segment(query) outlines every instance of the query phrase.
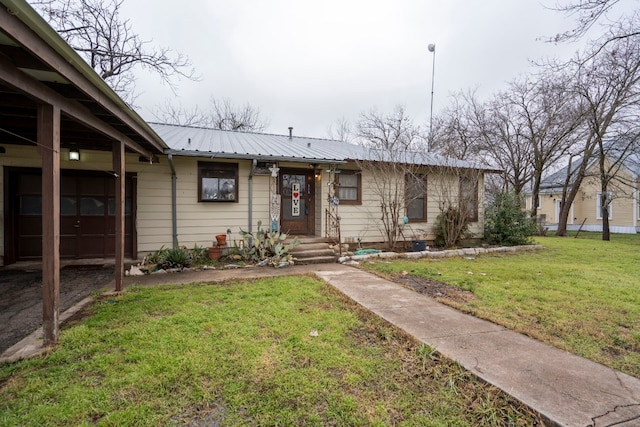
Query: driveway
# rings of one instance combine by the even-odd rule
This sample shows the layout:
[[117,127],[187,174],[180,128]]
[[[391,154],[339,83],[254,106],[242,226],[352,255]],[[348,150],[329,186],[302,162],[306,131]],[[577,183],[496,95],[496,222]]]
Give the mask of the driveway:
[[[0,268],[0,329],[0,354],[42,325],[42,273],[40,268],[33,268],[21,269],[13,267],[11,268]],[[60,274],[60,312],[64,311],[91,294],[91,292],[103,289],[114,279],[114,267],[101,265],[91,266],[84,265],[63,267]]]

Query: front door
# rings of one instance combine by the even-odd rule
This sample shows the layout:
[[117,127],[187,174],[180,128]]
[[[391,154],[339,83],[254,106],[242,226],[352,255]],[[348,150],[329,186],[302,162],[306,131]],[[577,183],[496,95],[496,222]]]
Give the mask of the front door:
[[297,235],[313,235],[315,232],[315,206],[314,202],[315,192],[315,186],[314,171],[290,169],[281,169],[279,177],[279,190],[281,197],[281,221],[280,228],[282,232]]

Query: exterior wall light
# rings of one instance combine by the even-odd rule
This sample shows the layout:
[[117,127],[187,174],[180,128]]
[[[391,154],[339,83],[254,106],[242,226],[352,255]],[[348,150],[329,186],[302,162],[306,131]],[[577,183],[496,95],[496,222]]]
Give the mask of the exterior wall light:
[[80,153],[78,149],[70,149],[69,152],[69,160],[72,161],[79,161],[80,159]]

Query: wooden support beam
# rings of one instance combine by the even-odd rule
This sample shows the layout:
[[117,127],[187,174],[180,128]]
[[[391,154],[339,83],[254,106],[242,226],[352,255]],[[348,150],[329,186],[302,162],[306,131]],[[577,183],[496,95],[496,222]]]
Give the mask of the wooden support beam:
[[99,119],[80,103],[66,98],[29,75],[18,69],[8,60],[0,56],[0,81],[9,85],[22,92],[26,95],[39,102],[58,106],[67,116],[81,123],[113,140],[124,141],[129,148],[148,158],[154,154],[126,136],[102,120]]
[[60,251],[59,253],[60,231],[60,112],[59,107],[46,104],[38,105],[37,132],[38,151],[42,158],[42,277],[43,299],[43,331],[44,345],[48,346],[58,343],[59,330]]
[[[140,118],[136,119],[137,114],[121,99],[107,85],[66,42],[56,35],[49,35],[48,32],[55,33],[41,17],[31,11],[29,5],[24,2],[24,10],[19,10],[23,7],[14,7],[11,12],[5,7],[0,7],[0,28],[30,52],[34,53],[37,60],[45,64],[79,89],[107,111],[141,136],[160,153],[166,146],[154,137],[153,130]],[[131,146],[135,150],[144,155],[146,154]],[[35,18],[35,22],[31,17],[32,12]],[[125,141],[129,145],[132,141]]]
[[116,182],[115,195],[115,255],[115,291],[119,292],[123,290],[124,263],[125,243],[125,149],[125,143],[116,141],[113,144],[113,168],[116,175],[115,184]]

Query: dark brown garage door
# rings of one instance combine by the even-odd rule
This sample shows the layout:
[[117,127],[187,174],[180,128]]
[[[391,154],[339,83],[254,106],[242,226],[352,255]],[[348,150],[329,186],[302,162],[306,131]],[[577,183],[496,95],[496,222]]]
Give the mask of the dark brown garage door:
[[[62,171],[61,176],[60,225],[60,253],[62,258],[90,258],[113,257],[115,253],[115,178],[106,172],[96,173],[92,172]],[[14,229],[13,246],[17,260],[24,260],[40,258],[42,253],[42,237],[41,176],[39,171],[14,171],[9,177],[12,196]],[[133,257],[133,226],[134,220],[133,211],[133,179],[128,175],[126,180],[125,219],[125,256]]]

